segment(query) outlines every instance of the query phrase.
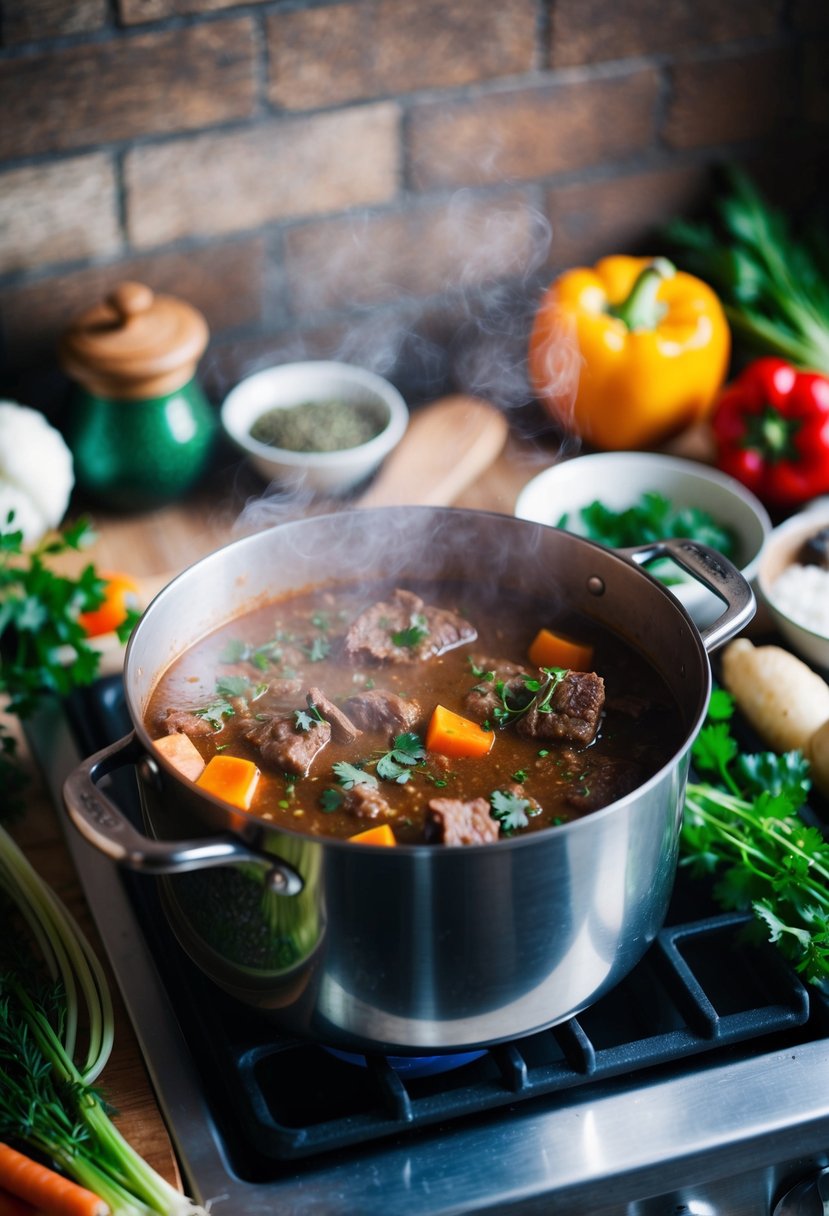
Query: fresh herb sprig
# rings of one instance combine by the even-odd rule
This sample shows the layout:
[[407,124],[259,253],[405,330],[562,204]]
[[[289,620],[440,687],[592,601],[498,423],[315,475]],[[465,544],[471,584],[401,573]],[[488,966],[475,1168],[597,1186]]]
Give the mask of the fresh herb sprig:
[[799,752],[743,754],[730,728],[735,703],[724,690],[717,690],[712,698],[707,721],[691,751],[699,780],[688,785],[681,839],[681,863],[695,874],[715,876],[714,896],[722,907],[752,911],[769,938],[811,983],[829,980],[829,844],[818,829],[807,824],[801,814],[810,786],[807,762]]
[[413,732],[405,732],[395,737],[391,749],[378,758],[375,771],[380,778],[400,784],[406,784],[411,777],[412,769],[425,759],[426,749],[420,736]]
[[527,827],[529,822],[528,813],[531,806],[530,800],[508,790],[494,790],[490,796],[491,815],[500,823],[502,835],[510,835],[515,831]]
[[829,374],[829,245],[825,233],[825,220],[803,225],[799,231],[782,209],[771,206],[747,174],[734,166],[723,169],[724,188],[715,200],[713,217],[704,221],[675,220],[667,226],[666,237],[674,247],[677,262],[709,282],[718,293],[736,338],[758,353],[776,354],[802,368]]
[[495,687],[500,702],[492,711],[497,724],[502,727],[523,716],[533,708],[539,713],[552,713],[552,699],[557,689],[569,673],[567,669],[556,667],[545,667],[540,669],[543,678],[531,677],[527,675],[522,676],[523,685],[520,696],[516,699],[515,692],[502,680],[496,680]]

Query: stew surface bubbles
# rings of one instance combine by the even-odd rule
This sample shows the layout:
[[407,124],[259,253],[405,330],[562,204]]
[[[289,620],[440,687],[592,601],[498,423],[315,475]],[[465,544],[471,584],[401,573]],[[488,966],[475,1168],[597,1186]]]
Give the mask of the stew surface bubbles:
[[184,652],[160,678],[144,715],[150,736],[184,775],[255,815],[296,832],[349,838],[379,827],[380,843],[483,844],[579,818],[635,789],[671,759],[684,737],[680,713],[666,682],[643,655],[586,619],[552,620],[550,606],[514,592],[447,583],[371,583],[299,593],[244,614]]

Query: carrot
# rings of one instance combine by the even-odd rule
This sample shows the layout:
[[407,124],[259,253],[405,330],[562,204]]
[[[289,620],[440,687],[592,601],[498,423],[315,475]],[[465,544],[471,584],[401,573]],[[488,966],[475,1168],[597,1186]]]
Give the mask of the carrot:
[[249,810],[261,772],[252,761],[225,753],[221,753],[211,758],[195,783],[207,791],[241,809]]
[[205,768],[205,763],[198,750],[187,735],[177,732],[154,740],[155,746],[181,774],[191,780],[196,781]]
[[427,750],[437,752],[451,758],[482,757],[488,753],[494,741],[494,734],[477,723],[465,718],[441,705],[437,705],[434,710],[426,732],[425,743]]
[[7,1191],[0,1189],[0,1216],[40,1216],[40,1212],[30,1204]]
[[592,646],[586,643],[581,643],[567,636],[542,628],[537,634],[528,651],[528,658],[536,667],[558,667],[581,672],[591,670],[594,650]]
[[349,837],[349,840],[366,844],[385,846],[396,846],[396,841],[392,829],[389,824],[380,824]]
[[100,1198],[83,1187],[0,1142],[0,1184],[14,1195],[52,1216],[108,1216],[110,1209]]
[[124,574],[110,573],[99,576],[105,581],[104,599],[98,608],[80,614],[78,620],[88,637],[96,637],[115,631],[127,618],[129,610],[139,610],[139,588],[135,580]]

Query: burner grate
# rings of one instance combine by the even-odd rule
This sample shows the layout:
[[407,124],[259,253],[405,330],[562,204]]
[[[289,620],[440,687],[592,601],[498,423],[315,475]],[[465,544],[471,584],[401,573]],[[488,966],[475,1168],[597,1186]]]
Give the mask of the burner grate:
[[[497,1046],[454,1071],[424,1076],[400,1075],[383,1056],[368,1056],[365,1068],[341,1061],[319,1046],[278,1036],[265,1016],[238,1003],[215,987],[181,950],[167,923],[155,880],[125,872],[122,877],[202,1080],[227,1155],[239,1177],[270,1175],[286,1162],[298,1163],[336,1150],[379,1141],[433,1125],[476,1116],[544,1095],[564,1094],[567,1090],[726,1051],[804,1026],[810,1019],[809,994],[773,946],[745,942],[750,916],[715,913],[696,884],[680,881],[666,927],[638,966],[615,989],[577,1017],[543,1032]],[[130,730],[119,677],[111,677],[73,695],[68,704],[69,721],[86,755]],[[113,775],[121,807],[137,817],[140,813],[133,774],[123,771]]]

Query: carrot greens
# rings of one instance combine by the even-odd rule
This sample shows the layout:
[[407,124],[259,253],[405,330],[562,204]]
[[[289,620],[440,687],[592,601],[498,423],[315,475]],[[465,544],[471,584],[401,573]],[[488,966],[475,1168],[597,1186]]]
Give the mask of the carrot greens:
[[202,1211],[156,1174],[120,1136],[93,1086],[109,1059],[113,1043],[114,1019],[108,981],[91,945],[64,904],[38,874],[8,832],[0,826],[0,918],[6,928],[0,952],[0,1140],[20,1143],[49,1159],[61,1171],[106,1201],[114,1216],[194,1216]]
[[730,726],[735,704],[727,692],[715,690],[707,719],[691,752],[698,779],[687,786],[681,842],[681,863],[697,876],[714,876],[714,897],[722,907],[752,911],[766,935],[808,981],[818,983],[829,979],[829,844],[819,829],[808,824],[802,814],[810,787],[807,762],[800,752],[743,754]]

